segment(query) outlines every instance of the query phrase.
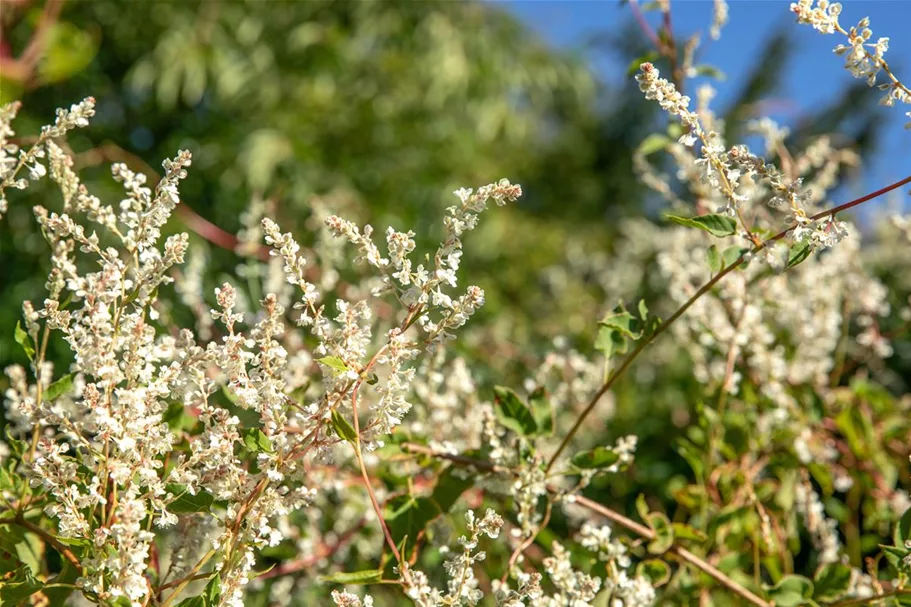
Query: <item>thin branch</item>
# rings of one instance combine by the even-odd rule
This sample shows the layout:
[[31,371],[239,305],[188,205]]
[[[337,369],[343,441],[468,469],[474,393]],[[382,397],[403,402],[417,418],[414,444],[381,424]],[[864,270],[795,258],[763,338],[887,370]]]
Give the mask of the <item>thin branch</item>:
[[46,42],[53,27],[56,23],[62,10],[64,0],[47,0],[45,4],[37,26],[25,48],[18,59],[0,57],[0,71],[4,72],[8,78],[20,82],[30,89],[35,82],[35,71],[39,62],[44,54]]
[[[676,543],[667,550],[689,564],[699,569],[713,578],[723,587],[758,607],[772,607],[772,603],[768,602],[742,586],[709,563]],[[615,523],[628,529],[650,540],[655,538],[655,533],[650,529],[600,504],[582,496],[575,496],[575,503],[601,515]]]
[[[546,467],[546,471],[550,470],[558,458],[567,447],[588,416],[594,409],[600,399],[626,371],[645,348],[664,332],[677,320],[700,298],[731,272],[742,265],[749,256],[753,256],[784,237],[798,225],[794,224],[755,246],[717,274],[705,284],[670,317],[658,326],[655,331],[639,342],[635,348],[621,363],[592,398],[579,416],[550,459]],[[872,193],[814,215],[810,219],[815,220],[828,216],[833,217],[837,214],[866,202],[905,185],[911,182],[911,175],[901,180]]]
[[630,0],[629,3],[634,17],[643,33],[645,34],[656,48],[660,49],[662,44],[654,30],[648,23],[643,14],[638,4],[637,0]]
[[867,597],[849,599],[827,604],[827,607],[850,607],[862,605],[867,605],[883,599],[895,596],[906,595],[911,594],[911,589],[904,588],[902,589],[895,589],[878,595]]
[[[720,585],[758,607],[772,607],[772,603],[768,602],[742,586],[709,563],[678,544],[673,544],[668,551],[683,561],[699,569],[717,581]],[[616,524],[648,540],[652,540],[657,536],[653,530],[609,508],[582,496],[574,495],[574,502],[606,518]],[[426,446],[409,443],[404,443],[401,448],[407,452],[418,453],[448,460],[457,465],[474,467],[480,470],[491,471],[504,471],[504,468],[483,460],[436,451]],[[548,491],[553,494],[560,494],[559,490],[553,486],[547,486]]]
[[46,542],[52,546],[73,565],[81,573],[83,569],[80,561],[71,550],[64,545],[56,538],[48,532],[26,519],[21,512],[12,518],[0,519],[0,525],[7,524],[13,524],[24,528],[39,536]]
[[[109,142],[98,147],[79,154],[78,158],[80,165],[85,166],[95,165],[105,161],[112,162],[121,162],[129,166],[135,171],[145,174],[150,181],[159,181],[162,176],[140,157],[128,151],[113,143]],[[185,223],[188,228],[199,236],[217,246],[235,252],[240,243],[237,236],[226,231],[206,219],[197,213],[189,206],[184,201],[174,209],[178,217]],[[262,245],[257,250],[257,256],[262,260],[269,260],[269,247]]]

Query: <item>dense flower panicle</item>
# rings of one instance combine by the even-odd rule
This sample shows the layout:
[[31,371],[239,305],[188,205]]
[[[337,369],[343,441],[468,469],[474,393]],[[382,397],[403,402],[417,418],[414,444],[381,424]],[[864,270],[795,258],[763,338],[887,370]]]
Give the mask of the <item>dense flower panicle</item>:
[[9,140],[16,134],[11,125],[21,107],[21,102],[11,102],[0,107],[0,185],[0,220],[8,209],[8,202],[5,196],[5,190],[7,186],[13,186],[13,180],[19,160],[18,159],[19,146]]
[[123,184],[129,196],[121,201],[119,221],[129,229],[124,236],[124,245],[129,249],[135,249],[146,255],[160,237],[160,229],[165,223],[176,206],[180,202],[177,188],[179,181],[187,176],[186,168],[191,165],[191,155],[189,151],[182,150],[174,159],[165,160],[162,165],[166,173],[154,190],[154,198],[150,189],[145,186],[146,179],[144,175],[135,173],[122,163],[112,165],[112,172],[115,180]]
[[[647,62],[640,65],[640,71],[635,77],[640,89],[645,95],[645,99],[657,101],[662,109],[672,115],[679,117],[684,125],[696,131],[701,131],[701,126],[697,115],[689,109],[690,98],[680,93],[674,84],[665,79],[660,77],[660,71],[651,63]],[[688,138],[687,141],[696,142]]]
[[76,128],[83,128],[89,125],[89,120],[95,113],[95,99],[92,97],[87,97],[82,101],[72,105],[68,110],[60,108],[56,112],[56,119],[53,126],[47,126],[42,129],[42,135],[50,137],[59,137]]
[[[590,413],[603,424],[626,399],[611,394],[612,381],[663,330],[677,338],[654,348],[631,382],[641,388],[685,358],[688,385],[669,394],[700,399],[670,413],[681,432],[680,451],[704,486],[674,493],[680,516],[708,505],[700,524],[720,535],[738,531],[712,517],[728,501],[754,518],[760,537],[747,538],[765,559],[799,536],[780,537],[801,527],[812,548],[811,562],[834,566],[846,562],[836,518],[826,501],[867,484],[866,469],[843,440],[847,414],[865,416],[883,397],[864,385],[842,386],[848,359],[873,374],[894,351],[887,318],[911,319],[911,300],[893,310],[886,280],[864,263],[856,231],[823,209],[844,168],[858,164],[858,155],[823,135],[792,151],[788,129],[764,117],[746,123],[746,132],[761,137],[765,158],[738,143],[711,107],[716,90],[706,85],[687,98],[682,79],[694,74],[695,38],[685,45],[675,83],[661,77],[653,63],[643,63],[636,78],[641,91],[677,120],[664,147],[679,185],[638,152],[632,160],[643,181],[678,208],[723,213],[714,232],[629,220],[611,253],[569,243],[565,267],[544,270],[541,282],[556,292],[578,278],[597,305],[645,292],[663,295],[674,325],[664,327],[642,301],[636,311],[603,317],[592,356],[591,341],[557,337],[543,359],[480,333],[459,356],[447,346],[486,300],[481,287],[460,283],[464,239],[492,200],[498,207],[517,200],[523,189],[507,180],[453,192],[458,202],[445,210],[443,242],[429,255],[420,255],[415,232],[388,227],[382,234],[330,212],[332,198],[314,202],[307,226],[315,236],[297,238],[268,217],[272,204],[255,197],[241,219],[239,282],[206,286],[204,253],[191,250],[188,234],[162,235],[192,161],[186,150],[163,163],[164,175],[155,187],[124,163],[111,169],[126,193],[115,209],[88,193],[61,138],[95,114],[92,97],[63,110],[28,151],[11,144],[18,103],[0,107],[0,217],[7,209],[3,192],[49,176],[63,198],[32,210],[51,251],[46,296],[24,303],[15,336],[31,363],[6,367],[5,416],[11,447],[0,443],[1,501],[31,517],[48,517],[36,528],[75,549],[82,571],[75,586],[90,600],[134,606],[183,600],[206,575],[219,584],[219,605],[238,607],[264,588],[277,606],[313,592],[312,577],[287,573],[334,570],[341,564],[405,553],[392,570],[405,597],[420,607],[471,607],[489,600],[501,607],[646,607],[659,601],[642,546],[619,535],[620,515],[608,525],[595,522],[580,493],[599,475],[623,474],[647,438],[575,431]],[[803,0],[791,5],[800,22],[849,39],[836,49],[854,75],[872,84],[885,72],[885,105],[910,99],[884,60],[888,38],[872,42],[868,19],[846,32],[838,23],[841,5]],[[507,363],[531,363],[521,391],[487,390],[491,372],[464,353],[487,345]],[[873,474],[877,514],[903,511],[911,498]],[[851,599],[884,592],[878,579],[849,566]],[[904,261],[911,243],[911,223],[897,217],[889,259]],[[178,299],[194,316],[194,331],[178,325],[166,287],[177,278]],[[685,592],[693,562],[680,562],[661,599]],[[372,596],[331,589],[336,607],[373,607]],[[57,337],[73,354],[65,369],[48,361],[48,343]],[[726,1],[716,0],[710,35],[717,38],[729,15]],[[259,572],[262,557],[290,552],[296,555],[272,571]],[[419,517],[429,520],[400,543],[390,538]],[[439,551],[439,570],[422,571],[426,549]],[[568,533],[542,541],[553,514]],[[873,420],[855,439],[901,422]],[[484,569],[502,562],[502,579]],[[563,459],[563,447],[584,450]],[[263,240],[270,260],[258,259]],[[902,418],[911,407],[894,405]]]
[[839,2],[831,3],[827,0],[819,0],[814,8],[814,0],[800,0],[791,4],[789,9],[797,15],[799,23],[809,24],[822,33],[832,34],[839,28],[838,18],[842,11],[842,6]]
[[[880,102],[883,106],[892,106],[897,101],[903,104],[911,104],[911,91],[893,74],[884,58],[889,46],[889,37],[880,37],[873,43],[869,17],[865,17],[859,21],[857,25],[846,30],[839,24],[839,17],[842,11],[842,5],[838,3],[831,3],[827,0],[819,0],[814,4],[814,0],[801,0],[791,4],[791,10],[798,16],[798,23],[809,24],[822,33],[829,34],[839,33],[846,36],[848,44],[837,45],[833,51],[838,55],[844,57],[846,69],[856,78],[865,80],[868,86],[874,87],[881,72],[885,72],[888,81],[878,86],[885,93]],[[911,129],[911,121],[904,126]],[[911,117],[911,112],[906,114]]]

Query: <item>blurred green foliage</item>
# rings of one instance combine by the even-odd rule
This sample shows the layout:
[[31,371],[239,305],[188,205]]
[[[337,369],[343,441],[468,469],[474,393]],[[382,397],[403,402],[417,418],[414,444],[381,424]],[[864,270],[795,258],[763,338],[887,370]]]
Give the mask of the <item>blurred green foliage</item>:
[[[108,170],[111,161],[125,161],[136,170],[151,172],[181,147],[193,151],[194,162],[182,187],[183,205],[233,235],[241,229],[240,216],[254,196],[270,199],[276,219],[305,245],[313,241],[306,222],[313,196],[325,196],[331,208],[357,221],[414,230],[428,250],[441,232],[441,211],[455,200],[448,192],[508,177],[526,190],[519,204],[489,214],[468,241],[462,272],[486,291],[487,303],[472,324],[495,337],[456,345],[468,350],[513,344],[510,352],[483,353],[499,376],[478,378],[491,384],[521,378],[537,360],[534,342],[560,334],[579,337],[582,350],[590,349],[596,319],[617,301],[586,270],[569,283],[545,279],[545,269],[567,265],[569,245],[596,255],[610,251],[622,217],[646,213],[648,197],[632,171],[632,153],[658,120],[653,104],[645,103],[636,87],[624,82],[613,88],[598,81],[584,55],[551,48],[498,5],[476,2],[297,2],[225,1],[150,2],[84,1],[56,5],[26,0],[10,5],[2,14],[4,66],[0,97],[25,101],[16,129],[24,137],[50,121],[55,110],[92,94],[99,102],[92,126],[69,137],[89,189],[110,203],[122,197]],[[12,191],[10,212],[0,224],[0,327],[15,327],[22,300],[39,298],[47,272],[47,245],[36,229],[29,204],[20,204]],[[682,361],[665,369],[666,376],[648,397],[620,387],[621,415],[611,423],[614,436],[634,429],[655,456],[642,458],[641,481],[659,483],[669,477],[667,441],[648,438],[667,436],[671,403],[688,400],[689,366]],[[849,139],[872,146],[877,124],[864,116],[876,98],[848,88],[819,118],[799,126],[789,143],[799,149],[820,131],[843,130]],[[779,91],[789,51],[793,48],[782,35],[774,37],[724,114],[728,125],[740,124],[763,98]],[[243,258],[194,234],[194,248],[207,247],[206,293],[232,275]],[[648,53],[646,40],[607,33],[589,42],[588,51],[618,54],[625,65]],[[0,332],[0,366],[22,360],[10,330]],[[13,56],[24,62],[43,27],[44,45],[20,71],[8,69]],[[64,345],[51,343],[52,359],[67,360]],[[193,230],[179,214],[168,230]],[[45,206],[59,206],[59,194],[48,189]],[[63,9],[55,18],[47,18],[54,5]],[[657,414],[643,418],[643,406]]]
[[[181,147],[193,151],[194,163],[182,192],[184,204],[233,235],[240,229],[239,216],[254,195],[275,200],[277,220],[307,243],[303,226],[311,196],[332,194],[356,220],[413,229],[430,240],[440,233],[440,212],[454,200],[448,192],[458,187],[480,185],[505,176],[527,186],[525,206],[501,213],[476,236],[465,267],[488,293],[488,314],[494,315],[505,305],[527,312],[548,303],[549,295],[528,294],[542,268],[560,261],[568,238],[603,242],[607,227],[590,221],[636,205],[641,192],[630,170],[629,151],[652,111],[637,99],[625,100],[619,109],[628,115],[623,121],[606,120],[598,104],[605,94],[582,58],[551,49],[501,8],[483,3],[345,2],[263,3],[251,2],[80,2],[66,4],[31,75],[3,79],[2,99],[21,98],[28,113],[16,121],[20,134],[47,122],[55,108],[91,95],[99,100],[98,114],[91,128],[73,139],[90,190],[116,197],[105,166],[115,160],[154,167]],[[16,261],[0,289],[0,323],[8,327],[19,314],[17,302],[40,291],[44,245],[33,231],[29,205],[16,206],[14,198],[10,216],[0,230],[3,259]],[[13,57],[27,49],[42,21],[40,3],[24,2],[4,12],[4,27]],[[239,258],[218,248],[211,253],[212,275],[231,270]],[[516,321],[526,335],[528,317]]]
[[[537,336],[585,333],[601,311],[604,295],[585,278],[560,290],[542,280],[542,270],[565,264],[568,243],[589,251],[608,250],[621,216],[642,213],[647,197],[632,170],[631,153],[654,125],[656,115],[634,87],[623,83],[614,90],[596,80],[585,55],[552,49],[498,5],[476,2],[284,2],[236,1],[47,3],[19,0],[3,12],[4,66],[0,99],[22,98],[27,113],[16,122],[19,134],[30,133],[52,118],[54,110],[92,94],[99,102],[92,128],[71,138],[89,189],[111,202],[119,197],[106,167],[114,160],[148,173],[182,147],[193,151],[194,163],[182,191],[184,205],[232,235],[241,229],[240,216],[254,196],[270,199],[276,220],[305,244],[312,241],[305,224],[313,196],[331,196],[330,206],[358,221],[416,231],[430,248],[441,231],[440,216],[456,187],[473,187],[505,177],[522,184],[526,192],[519,205],[493,215],[472,238],[462,271],[488,293],[481,322],[497,319],[497,338],[524,345]],[[34,228],[29,204],[17,205],[15,196],[9,216],[0,227],[0,252],[7,264],[0,290],[0,326],[12,326],[20,315],[19,302],[42,291],[46,246]],[[777,90],[790,46],[776,39],[726,114],[733,121],[743,118],[761,97]],[[851,120],[850,139],[872,138],[876,125],[862,121],[856,93],[849,91],[825,113],[826,125],[808,123],[794,135],[804,141],[821,127],[831,130]],[[647,53],[646,42],[604,35],[588,48],[618,54],[625,64]],[[233,271],[240,258],[222,245],[210,249],[207,292]],[[10,336],[3,334],[0,345],[9,353]],[[58,199],[51,193],[45,205],[53,209]]]

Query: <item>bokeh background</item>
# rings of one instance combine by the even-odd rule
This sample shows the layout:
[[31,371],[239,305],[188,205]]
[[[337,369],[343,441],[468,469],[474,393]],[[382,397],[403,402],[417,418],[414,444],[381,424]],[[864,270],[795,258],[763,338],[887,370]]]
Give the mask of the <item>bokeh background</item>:
[[[609,251],[625,216],[656,216],[656,207],[632,174],[631,152],[661,119],[636,90],[628,69],[647,52],[647,42],[623,2],[289,2],[265,0],[215,0],[171,2],[3,0],[0,99],[26,102],[17,131],[26,135],[51,119],[54,109],[93,94],[99,101],[94,124],[71,139],[87,183],[101,195],[116,196],[107,165],[120,160],[151,176],[163,159],[186,147],[194,153],[194,166],[183,190],[183,211],[173,230],[188,230],[207,252],[209,288],[233,273],[240,259],[233,249],[243,213],[253,199],[264,199],[272,214],[306,243],[312,197],[325,197],[330,208],[379,227],[412,228],[430,244],[440,232],[439,216],[455,187],[480,185],[506,176],[526,189],[520,204],[488,219],[470,243],[464,272],[488,292],[485,319],[497,318],[498,338],[520,344],[538,338],[585,333],[603,305],[602,293],[573,292],[586,285],[557,285],[542,279],[549,267],[565,264],[569,247],[592,254]],[[833,132],[864,155],[865,168],[844,185],[846,193],[864,192],[900,177],[909,146],[897,112],[876,106],[876,97],[850,78],[830,52],[835,39],[792,28],[787,2],[731,2],[730,23],[719,41],[708,40],[712,2],[687,0],[674,8],[677,36],[703,31],[702,61],[719,91],[716,107],[731,123],[767,113],[793,128],[789,143],[797,146],[819,132]],[[22,300],[40,294],[46,245],[34,229],[29,204],[15,205],[0,227],[0,326],[13,327]],[[909,2],[862,2],[879,36],[911,13]],[[893,42],[892,59],[898,68],[911,49],[908,39]],[[0,334],[1,362],[13,357],[9,330]]]

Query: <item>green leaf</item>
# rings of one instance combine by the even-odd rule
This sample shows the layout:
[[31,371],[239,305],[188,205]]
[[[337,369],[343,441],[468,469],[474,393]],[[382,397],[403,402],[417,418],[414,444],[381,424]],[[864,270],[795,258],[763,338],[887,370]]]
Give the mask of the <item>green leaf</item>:
[[199,490],[196,495],[190,494],[185,486],[177,484],[167,484],[166,490],[177,497],[167,505],[167,509],[171,512],[177,514],[184,514],[208,511],[214,502],[214,498],[211,493],[203,489]]
[[346,363],[340,358],[333,356],[326,356],[316,360],[318,362],[331,368],[337,376],[350,370]]
[[25,441],[14,438],[10,433],[10,429],[8,426],[5,433],[6,435],[5,442],[10,447],[11,455],[20,461],[29,448],[29,444]]
[[670,138],[663,134],[658,133],[654,133],[649,135],[641,142],[637,148],[636,153],[645,156],[664,150],[672,141]]
[[852,571],[849,566],[839,563],[830,563],[822,566],[816,573],[814,577],[814,591],[813,598],[817,600],[828,601],[836,600],[843,596],[847,591],[852,577]]
[[187,598],[178,603],[176,607],[207,607],[204,596],[197,596],[193,597]]
[[894,540],[894,545],[898,547],[904,547],[906,542],[911,539],[911,507],[904,512],[894,530],[893,538]]
[[594,449],[580,452],[573,456],[572,462],[577,468],[584,469],[599,469],[611,466],[618,462],[620,458],[619,454],[610,447],[599,446]]
[[799,264],[808,258],[812,251],[809,242],[797,242],[790,247],[788,255],[788,261],[785,269],[789,269]]
[[637,497],[635,504],[637,511],[640,517],[643,521],[647,520],[650,510],[648,506],[644,495],[640,493]]
[[320,581],[325,583],[346,584],[350,584],[354,585],[379,583],[382,579],[383,571],[379,569],[372,569],[353,572],[341,572],[319,577]]
[[184,406],[180,401],[170,401],[166,410],[162,415],[162,421],[168,425],[169,429],[177,431],[189,429],[194,425],[196,420],[191,416],[186,413]]
[[671,573],[670,568],[666,562],[658,559],[650,559],[641,562],[637,565],[636,572],[637,576],[645,577],[655,588],[664,584],[670,579]]
[[529,396],[529,403],[535,423],[536,423],[538,434],[543,435],[552,435],[554,428],[554,414],[553,407],[543,387],[538,387]]
[[608,327],[618,332],[624,336],[635,340],[640,338],[643,332],[641,322],[628,312],[621,303],[614,310],[603,317],[599,324],[602,326]]
[[44,558],[42,540],[35,534],[27,531],[22,528],[5,525],[0,527],[0,552],[6,553],[17,562],[26,566],[32,574],[37,575],[41,573],[41,569]]
[[880,545],[884,556],[894,569],[907,573],[907,568],[904,564],[904,558],[910,553],[907,549],[890,546]]
[[796,606],[807,604],[813,595],[813,583],[808,579],[802,576],[796,575],[787,575],[782,578],[777,585],[769,590],[769,598],[775,601],[776,607],[798,607]]
[[649,552],[653,554],[661,554],[670,549],[674,541],[674,530],[669,520],[665,514],[658,512],[652,512],[646,517],[649,527],[655,532],[656,536],[648,545]]
[[410,495],[403,495],[389,501],[385,511],[385,518],[394,541],[397,543],[405,537],[417,538],[427,525],[431,521],[442,513],[438,504],[430,498],[416,498]]
[[25,566],[21,566],[14,571],[12,575],[4,576],[4,580],[0,585],[0,605],[19,605],[25,602],[29,597],[43,588],[44,584],[35,578],[30,570]]
[[[599,328],[595,344],[595,349],[602,352],[608,360],[615,354],[625,354],[628,347],[628,339],[637,340],[644,334],[644,317],[640,320],[627,311],[622,302],[599,321]],[[642,301],[638,311],[647,313],[647,308]]]
[[252,580],[264,575],[274,569],[277,563],[273,563],[266,568],[258,571],[253,571],[250,575],[250,579]]
[[35,351],[28,333],[22,328],[21,324],[18,320],[14,332],[14,339],[22,348],[29,359],[30,360],[34,360]]
[[706,76],[721,81],[726,79],[725,73],[718,68],[712,65],[702,64],[693,67],[697,76]]
[[44,400],[47,402],[52,402],[62,395],[70,392],[73,388],[73,374],[69,374],[62,377],[56,381],[50,384],[44,393]]
[[523,436],[530,436],[536,433],[538,429],[537,424],[531,412],[514,391],[508,388],[500,386],[494,386],[495,402],[495,411],[502,425]]
[[735,219],[729,216],[717,214],[712,214],[702,215],[691,218],[687,218],[668,214],[665,218],[675,223],[688,227],[697,228],[708,232],[717,237],[721,237],[730,236],[736,234],[737,228],[737,224]]
[[707,540],[707,536],[701,531],[689,525],[682,523],[676,522],[672,524],[674,532],[674,537],[679,540],[690,540],[698,542],[703,542]]
[[738,246],[733,246],[725,249],[722,253],[722,257],[723,267],[728,267],[734,264],[746,251],[748,250]]
[[456,468],[450,465],[440,476],[432,493],[431,498],[438,506],[442,512],[448,512],[464,492],[474,485],[474,478],[470,475],[466,475],[466,478],[462,478],[456,475]]
[[331,417],[332,425],[335,430],[337,435],[344,440],[353,443],[357,443],[357,434],[353,427],[342,415],[338,410],[332,410]]
[[242,431],[243,442],[246,448],[253,453],[260,453],[262,452],[269,453],[273,452],[273,448],[272,443],[268,436],[263,433],[259,428],[250,428]]
[[60,21],[54,24],[51,28],[38,70],[43,84],[48,84],[66,80],[81,71],[91,63],[97,52],[99,45],[97,38],[88,32],[81,29],[70,23]]
[[203,595],[205,599],[207,607],[217,607],[219,601],[221,597],[221,583],[220,576],[217,572],[209,581],[206,586]]
[[712,244],[707,251],[707,259],[709,268],[712,274],[718,273],[722,268],[722,258],[716,245]]

